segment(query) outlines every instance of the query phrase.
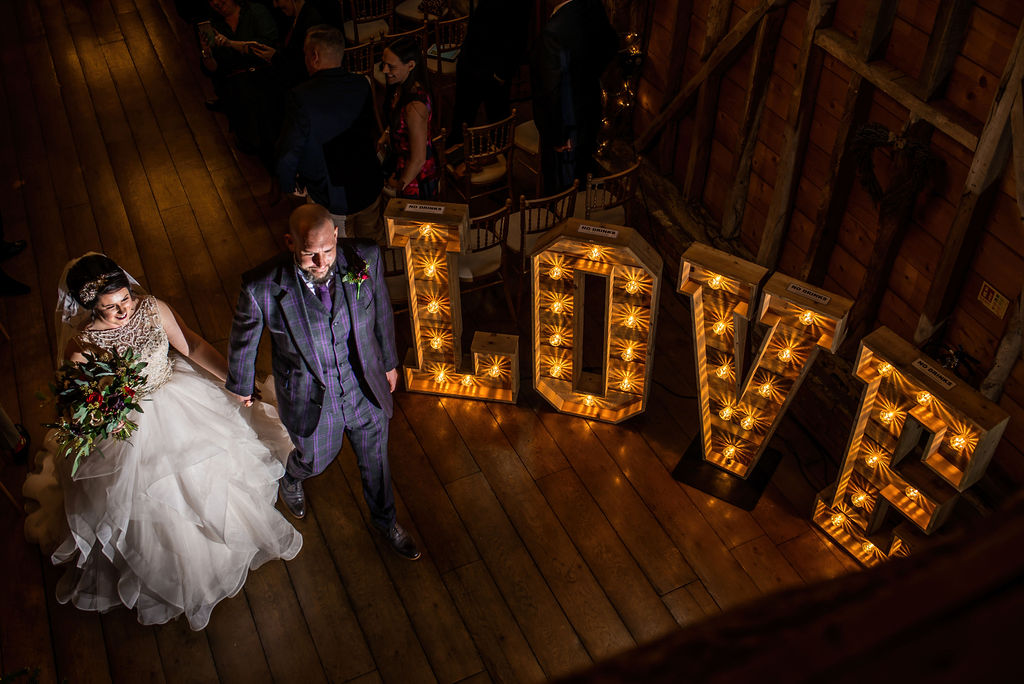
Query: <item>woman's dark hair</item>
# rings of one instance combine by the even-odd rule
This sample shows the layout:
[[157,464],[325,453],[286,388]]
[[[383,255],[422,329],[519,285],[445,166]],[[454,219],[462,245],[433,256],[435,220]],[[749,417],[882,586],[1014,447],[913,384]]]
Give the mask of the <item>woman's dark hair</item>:
[[130,282],[124,271],[112,260],[104,255],[95,254],[83,257],[70,268],[66,280],[66,284],[68,291],[82,307],[92,309],[101,295],[112,293],[124,288],[132,289]]
[[425,59],[420,42],[416,38],[406,37],[394,41],[386,47],[403,63],[414,61],[415,65],[404,82],[388,87],[385,103],[389,108],[396,88],[399,94],[394,107],[387,110],[387,119],[392,123],[410,102],[416,99],[413,95],[414,90],[413,86],[418,83],[424,90],[429,92],[429,82]]

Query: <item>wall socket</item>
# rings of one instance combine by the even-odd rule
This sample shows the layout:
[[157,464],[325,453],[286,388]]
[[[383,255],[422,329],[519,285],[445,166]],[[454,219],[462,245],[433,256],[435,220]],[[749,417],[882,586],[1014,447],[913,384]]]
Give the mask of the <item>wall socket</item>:
[[978,295],[978,300],[998,318],[1002,319],[1008,307],[1009,301],[1006,297],[986,281],[983,281],[980,291]]

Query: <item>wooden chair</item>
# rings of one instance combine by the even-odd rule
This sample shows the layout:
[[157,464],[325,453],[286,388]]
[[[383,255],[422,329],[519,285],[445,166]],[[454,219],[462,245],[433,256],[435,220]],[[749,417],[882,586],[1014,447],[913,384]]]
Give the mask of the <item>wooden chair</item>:
[[443,79],[447,78],[454,79],[459,51],[464,40],[468,24],[469,16],[463,16],[446,20],[436,21],[434,25],[433,43],[427,48],[427,68],[431,77]]
[[[395,15],[399,22],[407,24],[415,24],[427,21],[436,21],[442,17],[430,14],[424,14],[420,9],[423,0],[402,0],[396,4],[395,11]],[[451,11],[449,6],[442,14],[443,17]]]
[[516,113],[514,108],[509,117],[496,123],[473,127],[463,126],[463,142],[447,150],[448,161],[445,168],[454,188],[463,201],[468,202],[475,198],[486,196],[499,192],[510,194],[513,146],[513,129]]
[[[469,292],[504,283],[506,279],[506,268],[505,249],[507,245],[509,219],[511,212],[512,200],[507,198],[503,207],[491,213],[477,217],[471,217],[467,237],[467,242],[461,251],[459,262],[459,277],[463,287],[462,292]],[[506,303],[514,320],[516,314],[509,288],[504,288]]]
[[548,197],[528,200],[524,194],[520,198],[520,210],[511,215],[509,222],[508,245],[509,251],[517,255],[519,260],[517,265],[520,282],[517,300],[517,312],[522,300],[522,296],[528,289],[529,257],[537,243],[547,231],[573,216],[577,199],[578,181],[574,180],[573,185],[561,192]]
[[627,203],[634,198],[637,190],[637,173],[642,161],[642,157],[638,157],[634,165],[620,172],[597,178],[588,173],[581,217],[581,207],[577,205],[575,213],[577,217],[604,223],[625,225],[628,219],[626,209]]
[[539,132],[533,119],[516,125],[514,133],[514,145],[516,149],[516,160],[525,168],[532,173],[535,179],[535,185],[534,194],[539,196],[542,191],[542,179],[540,149]]
[[394,313],[401,313],[408,310],[408,302],[409,296],[404,255],[404,248],[387,247],[381,249],[383,275]]
[[438,133],[431,139],[432,147],[434,151],[436,162],[436,166],[439,172],[438,177],[438,185],[436,201],[445,201],[445,192],[446,188],[445,177],[446,156],[445,143],[447,136],[447,129],[442,127]]
[[[395,41],[406,38],[413,38],[418,41],[421,53],[425,53],[427,48],[427,25],[425,22],[418,27],[410,30],[399,32],[390,32],[384,35],[381,39],[379,48],[377,52],[379,60],[384,50],[387,46]],[[373,77],[376,83],[382,88],[386,88],[386,81],[383,71],[379,68],[374,69]]]
[[394,5],[394,0],[348,0],[347,4],[348,10],[347,19],[344,24],[343,29],[348,45],[359,45],[363,43],[380,40],[386,34],[393,31]]

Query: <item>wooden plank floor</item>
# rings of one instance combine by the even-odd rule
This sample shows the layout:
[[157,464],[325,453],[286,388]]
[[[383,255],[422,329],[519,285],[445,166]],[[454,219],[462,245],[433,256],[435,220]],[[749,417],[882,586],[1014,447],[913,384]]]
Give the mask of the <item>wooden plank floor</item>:
[[[787,454],[760,505],[749,514],[674,481],[669,473],[696,429],[688,314],[682,300],[666,289],[658,332],[657,381],[648,413],[616,427],[556,414],[525,385],[518,406],[489,404],[398,392],[390,451],[401,518],[421,542],[425,557],[415,564],[398,559],[369,532],[355,464],[347,447],[335,464],[308,485],[312,513],[298,524],[306,543],[295,561],[271,563],[251,575],[241,594],[217,606],[208,629],[194,634],[182,621],[143,629],[126,609],[99,616],[56,604],[53,590],[61,572],[22,538],[22,512],[0,501],[5,586],[0,605],[0,675],[38,668],[40,682],[152,682],[540,681],[576,670],[762,594],[849,572],[855,564],[808,524],[815,487],[802,475],[828,464],[791,425],[776,442]],[[256,161],[233,151],[225,125],[202,105],[208,89],[199,73],[191,31],[174,13],[172,0],[6,0],[0,4],[0,172],[0,205],[8,239],[28,239],[31,248],[3,267],[34,290],[28,297],[0,299],[0,320],[13,338],[0,338],[0,403],[40,441],[48,411],[36,398],[54,369],[53,311],[58,273],[67,259],[90,249],[105,251],[176,308],[187,322],[223,350],[241,272],[275,254],[286,225],[287,205],[269,203],[269,178]],[[467,328],[510,332],[499,292],[467,297]],[[17,498],[26,468],[4,463],[0,477]],[[398,327],[408,337],[406,317]]]

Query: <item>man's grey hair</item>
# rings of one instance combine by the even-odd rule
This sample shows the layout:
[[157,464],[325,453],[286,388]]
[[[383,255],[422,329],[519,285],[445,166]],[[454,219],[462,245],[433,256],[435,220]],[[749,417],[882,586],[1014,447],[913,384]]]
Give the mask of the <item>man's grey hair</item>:
[[332,61],[336,60],[340,62],[345,48],[345,37],[340,29],[326,24],[312,26],[306,33],[305,44],[316,49],[321,57]]

